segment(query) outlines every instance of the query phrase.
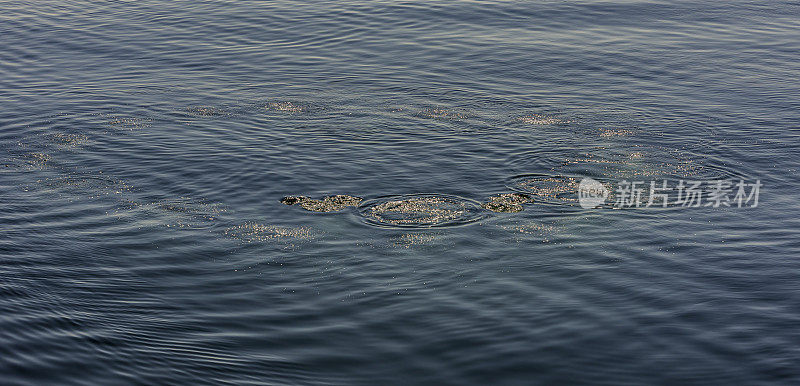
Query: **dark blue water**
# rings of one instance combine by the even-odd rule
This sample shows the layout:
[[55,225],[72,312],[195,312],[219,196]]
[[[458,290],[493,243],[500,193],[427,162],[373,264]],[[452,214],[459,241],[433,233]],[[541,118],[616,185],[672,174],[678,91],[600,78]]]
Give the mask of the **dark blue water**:
[[[793,1],[451,1],[405,2],[119,1],[0,1],[0,384],[82,384],[790,384],[800,382],[800,182],[800,3]],[[581,175],[601,180],[732,179],[762,182],[758,207],[582,209],[570,198]],[[520,190],[523,185],[539,189],[522,211],[495,212],[480,207],[494,196]],[[289,206],[279,201],[289,194],[319,200],[328,195],[352,195],[353,205],[311,200]]]

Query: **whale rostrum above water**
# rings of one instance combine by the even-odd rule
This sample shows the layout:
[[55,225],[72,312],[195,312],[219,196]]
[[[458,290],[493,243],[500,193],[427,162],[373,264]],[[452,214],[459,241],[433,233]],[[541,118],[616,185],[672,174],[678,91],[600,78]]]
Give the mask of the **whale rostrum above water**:
[[[362,202],[364,198],[346,195],[335,195],[327,196],[321,199],[315,199],[305,196],[292,195],[283,197],[280,202],[287,205],[298,205],[306,210],[316,212],[333,212],[342,210],[348,207],[358,207]],[[523,211],[523,204],[530,203],[534,201],[530,195],[516,192],[495,195],[490,197],[487,202],[480,204],[482,208],[493,212],[504,213],[511,213]],[[398,206],[399,209],[405,206]],[[415,207],[418,212],[419,208]]]
[[501,194],[490,197],[489,200],[481,205],[485,209],[495,212],[506,213],[510,213],[519,212],[523,210],[522,204],[531,203],[534,201],[530,195],[522,193],[504,193],[506,194]]
[[342,210],[348,207],[354,207],[359,205],[363,199],[359,197],[344,195],[332,195],[319,200],[314,199],[304,196],[287,196],[282,198],[281,202],[287,205],[293,205],[297,204],[305,210],[317,212],[333,212]]

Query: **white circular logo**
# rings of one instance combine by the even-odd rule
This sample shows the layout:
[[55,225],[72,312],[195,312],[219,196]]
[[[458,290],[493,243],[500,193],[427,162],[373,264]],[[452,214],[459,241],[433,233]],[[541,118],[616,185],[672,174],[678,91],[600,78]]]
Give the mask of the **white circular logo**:
[[581,207],[587,209],[595,208],[604,203],[607,198],[609,193],[605,186],[596,180],[586,177],[581,180],[578,187],[578,200]]

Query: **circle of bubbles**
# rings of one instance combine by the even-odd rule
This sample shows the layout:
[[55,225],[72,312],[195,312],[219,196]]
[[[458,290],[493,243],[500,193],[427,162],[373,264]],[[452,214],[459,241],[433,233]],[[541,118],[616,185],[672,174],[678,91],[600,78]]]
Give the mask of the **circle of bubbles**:
[[365,202],[358,208],[359,215],[367,224],[384,227],[411,228],[425,228],[455,226],[471,223],[482,219],[486,214],[479,203],[459,196],[439,194],[411,194],[405,195],[386,196]]

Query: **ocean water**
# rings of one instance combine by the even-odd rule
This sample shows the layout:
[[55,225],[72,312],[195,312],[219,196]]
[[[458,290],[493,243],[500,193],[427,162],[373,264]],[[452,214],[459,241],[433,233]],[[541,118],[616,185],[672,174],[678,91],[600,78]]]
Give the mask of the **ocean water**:
[[[379,384],[795,384],[800,382],[800,182],[800,2],[787,0],[679,1],[610,0],[602,1],[130,1],[0,1],[0,381],[1,385],[224,384],[372,385]],[[585,176],[601,181],[761,181],[758,206],[583,208],[577,202],[577,182]]]

